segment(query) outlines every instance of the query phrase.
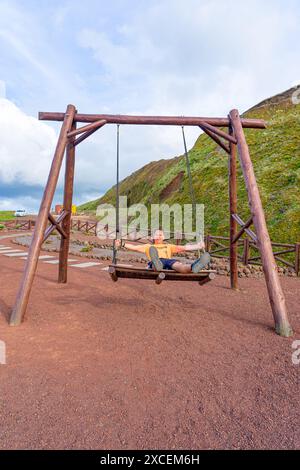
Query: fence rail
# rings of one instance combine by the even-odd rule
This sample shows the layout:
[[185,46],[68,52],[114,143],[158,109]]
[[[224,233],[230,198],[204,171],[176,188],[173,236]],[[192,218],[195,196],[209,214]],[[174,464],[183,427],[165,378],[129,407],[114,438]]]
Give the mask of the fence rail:
[[[278,264],[282,265],[291,269],[299,276],[300,274],[300,243],[288,243],[272,242],[274,256]],[[237,241],[238,251],[238,258],[241,263],[245,265],[253,264],[254,265],[262,265],[258,246],[254,241],[247,238],[242,238]],[[205,239],[206,250],[214,257],[229,259],[230,241],[229,237],[206,234]],[[97,222],[91,221],[71,220],[71,226],[72,230],[76,230],[82,232],[93,235],[97,235]],[[13,219],[13,220],[1,223],[8,229],[17,230],[30,230],[34,228],[35,224],[35,220],[25,220]],[[180,240],[173,237],[178,244]],[[107,232],[107,238],[112,234]],[[102,226],[102,229],[106,227]]]
[[[299,277],[300,274],[300,243],[286,243],[272,242],[273,253],[277,263],[293,269]],[[238,251],[238,260],[245,265],[262,265],[259,249],[256,243],[248,238],[244,238],[237,241]],[[216,236],[208,234],[205,238],[206,246],[206,250],[209,251],[212,256],[218,258],[224,258],[229,259],[230,243],[230,238],[228,237]],[[288,255],[286,259],[282,258],[282,255]]]
[[5,221],[0,222],[0,225],[4,225],[8,230],[26,230],[24,231],[31,230],[35,225],[35,220],[29,219],[30,220],[14,219],[13,220]]

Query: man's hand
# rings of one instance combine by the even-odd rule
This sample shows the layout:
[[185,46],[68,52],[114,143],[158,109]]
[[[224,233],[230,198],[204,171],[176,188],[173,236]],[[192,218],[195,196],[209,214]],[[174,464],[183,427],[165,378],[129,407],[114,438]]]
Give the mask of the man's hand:
[[199,250],[204,249],[205,251],[205,243],[204,241],[200,241],[195,245],[197,245]]
[[116,249],[120,249],[122,245],[122,243],[121,239],[115,239],[115,247]]

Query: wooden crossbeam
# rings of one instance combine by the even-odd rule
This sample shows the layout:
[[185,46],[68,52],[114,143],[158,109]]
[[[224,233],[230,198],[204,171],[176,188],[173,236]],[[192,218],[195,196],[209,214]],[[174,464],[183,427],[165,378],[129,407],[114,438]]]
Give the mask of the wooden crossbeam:
[[[76,113],[74,120],[75,122],[92,123],[104,119],[109,124],[153,125],[171,125],[198,126],[201,124],[210,124],[217,127],[228,127],[230,120],[229,118],[220,118],[181,116],[144,116],[122,115],[96,114],[82,114]],[[253,119],[243,118],[240,120],[242,127],[247,128],[265,129],[266,125],[265,121],[258,119]],[[65,113],[55,112],[39,112],[39,120],[58,121],[63,121],[65,117]]]
[[229,154],[230,154],[230,150],[228,146],[219,139],[220,138],[208,129],[205,127],[201,125],[198,126],[213,140],[224,150]]
[[232,243],[236,243],[240,238],[246,230],[247,229],[252,225],[253,221],[253,217],[251,216],[248,220],[242,227],[240,230],[235,236],[232,241]]
[[247,233],[253,241],[257,243],[257,237],[255,233],[253,231],[246,227],[246,224],[249,223],[249,227],[250,226],[252,222],[250,224],[250,218],[246,223],[240,218],[238,214],[232,214],[232,218],[243,228],[243,232]]

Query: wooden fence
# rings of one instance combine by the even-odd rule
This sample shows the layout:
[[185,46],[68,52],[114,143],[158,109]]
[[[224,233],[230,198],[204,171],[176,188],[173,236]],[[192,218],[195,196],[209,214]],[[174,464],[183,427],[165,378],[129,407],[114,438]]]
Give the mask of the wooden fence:
[[92,221],[88,221],[72,220],[71,225],[71,229],[74,230],[82,231],[83,232],[96,235],[97,233],[97,222]]
[[[276,260],[278,264],[291,269],[299,276],[300,274],[300,243],[286,243],[272,242],[273,252]],[[237,241],[238,249],[238,258],[241,263],[245,265],[251,264],[254,265],[262,265],[259,250],[256,243],[248,238],[244,238]],[[213,257],[229,259],[230,243],[229,237],[207,234],[205,238],[206,249]],[[88,234],[97,235],[97,221],[91,221],[72,220],[71,225],[72,230],[76,230]],[[15,219],[10,221],[1,223],[8,229],[16,230],[31,230],[35,225],[35,220],[23,220]],[[107,237],[111,234],[107,232]]]
[[13,220],[0,222],[0,225],[4,225],[8,230],[25,230],[23,231],[31,230],[35,225],[35,220],[30,220],[32,219],[27,220],[19,219],[11,219]]
[[[299,277],[300,273],[300,243],[293,243],[289,244],[285,243],[272,242],[273,253],[277,263],[292,269]],[[261,258],[257,244],[248,238],[244,238],[237,241],[238,249],[238,260],[245,265],[251,264],[254,265],[262,265]],[[229,259],[230,243],[229,237],[216,236],[212,235],[207,235],[205,238],[206,246],[206,250],[209,251],[212,256],[216,258],[224,258]],[[284,255],[286,259],[283,258]]]

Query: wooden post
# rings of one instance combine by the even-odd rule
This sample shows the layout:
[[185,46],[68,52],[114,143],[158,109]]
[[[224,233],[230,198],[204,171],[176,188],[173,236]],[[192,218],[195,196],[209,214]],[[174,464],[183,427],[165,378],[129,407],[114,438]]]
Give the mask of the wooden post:
[[276,332],[281,335],[287,337],[292,335],[292,330],[289,323],[285,300],[281,285],[279,279],[277,268],[267,227],[264,213],[256,180],[253,167],[241,122],[239,114],[237,110],[232,110],[229,115],[234,133],[238,143],[239,157],[246,185],[248,195],[248,199],[255,228],[257,237],[257,245],[260,251],[263,268],[271,306],[275,323]]
[[209,234],[206,237],[205,243],[206,247],[205,245],[205,251],[210,252],[211,246],[211,238]]
[[111,278],[114,282],[117,282],[118,280],[118,278],[116,270],[113,266],[110,266],[108,270],[109,273]]
[[20,324],[24,317],[28,303],[30,293],[37,266],[40,251],[44,236],[49,214],[61,167],[67,142],[67,134],[70,130],[75,116],[76,110],[73,105],[68,105],[59,137],[51,167],[40,208],[26,264],[14,307],[10,319],[10,325],[15,326]]
[[160,272],[157,277],[155,281],[157,285],[161,284],[162,282],[165,278],[166,277],[164,273]]
[[[73,143],[75,139],[75,135],[69,139],[66,150],[65,182],[64,187],[64,195],[63,208],[67,213],[66,217],[62,220],[62,227],[66,235],[66,239],[61,235],[61,240],[59,258],[59,266],[58,283],[67,283],[68,258],[70,239],[71,222],[72,214],[73,187],[74,181],[75,157],[75,147]],[[76,130],[76,123],[74,120],[73,122],[71,130],[74,131]]]
[[[238,244],[234,241],[237,231],[237,221],[233,218],[233,214],[237,214],[237,147],[235,143],[230,142],[229,146],[230,148],[229,163],[229,198],[230,220],[230,280],[232,289],[238,289]],[[233,135],[233,130],[230,124],[229,129],[230,135]]]
[[300,274],[300,243],[296,243],[295,248],[295,271],[297,276],[299,276]]

